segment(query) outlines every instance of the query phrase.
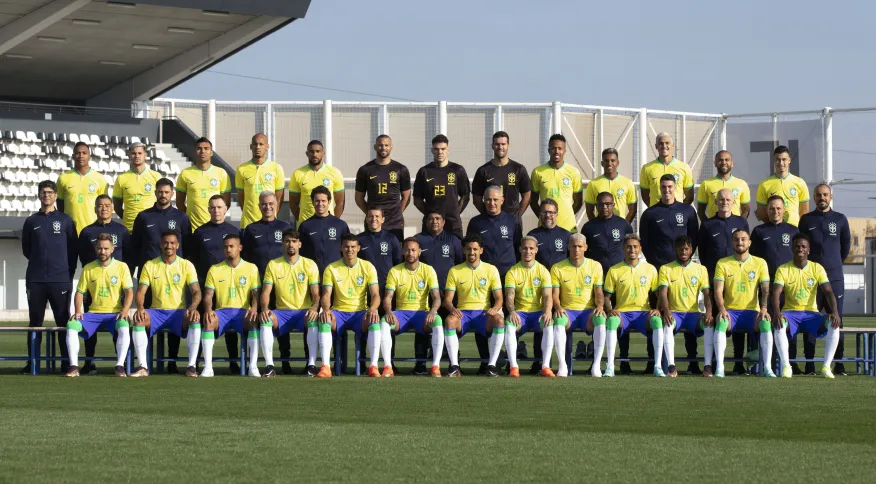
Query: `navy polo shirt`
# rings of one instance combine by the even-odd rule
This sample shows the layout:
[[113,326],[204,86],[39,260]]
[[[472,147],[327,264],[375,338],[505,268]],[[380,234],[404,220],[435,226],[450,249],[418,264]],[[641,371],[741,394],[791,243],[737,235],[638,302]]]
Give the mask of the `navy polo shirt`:
[[239,235],[240,231],[237,227],[227,222],[222,222],[217,224],[210,221],[199,226],[191,236],[189,252],[191,253],[190,260],[194,265],[198,274],[199,281],[203,284],[205,282],[207,273],[212,265],[216,264],[226,259],[223,242],[226,236],[231,234]]
[[751,254],[766,260],[771,280],[772,280],[778,267],[792,260],[793,256],[791,243],[793,236],[798,233],[798,227],[783,221],[777,224],[769,222],[755,227],[751,234],[752,243],[750,249]]
[[[113,236],[114,249],[112,256],[115,260],[127,262],[130,268],[132,263],[125,257],[133,254],[130,243],[130,234],[125,226],[118,222],[112,220],[106,224],[96,221],[83,229],[79,236],[78,247],[78,253],[80,262],[82,267],[97,259],[94,245],[98,236],[102,233],[106,233]],[[127,255],[124,248],[128,248]]]
[[183,212],[172,206],[165,209],[159,209],[156,205],[140,212],[135,220],[131,236],[131,242],[133,250],[132,259],[136,261],[136,266],[142,266],[145,262],[161,255],[160,240],[162,231],[169,230],[175,230],[180,236],[180,243],[176,254],[180,257],[184,257],[184,248],[187,244],[192,233],[189,217]]
[[333,215],[322,217],[314,215],[300,224],[299,229],[302,245],[300,254],[316,262],[321,277],[324,270],[328,265],[341,258],[341,237],[350,232],[347,223]]
[[634,232],[632,226],[623,218],[613,214],[611,217],[606,219],[597,217],[582,225],[581,232],[587,239],[587,249],[585,256],[600,263],[606,275],[610,267],[624,260],[623,243],[625,236]]
[[276,219],[269,222],[261,220],[250,223],[242,231],[242,258],[256,265],[262,278],[268,262],[283,255],[282,233],[291,228],[290,223]]
[[683,234],[690,237],[694,246],[692,250],[696,251],[699,225],[695,209],[690,205],[675,201],[669,205],[659,202],[645,210],[640,221],[640,234],[642,245],[642,251],[648,262],[658,268],[665,264],[676,260],[674,245],[675,239]]
[[721,218],[717,215],[705,220],[700,228],[697,243],[699,250],[700,263],[706,267],[711,278],[714,274],[715,267],[719,259],[734,254],[732,243],[732,232],[741,229],[748,231],[749,226],[746,220],[740,216],[731,214],[728,218]]
[[434,268],[437,274],[439,285],[439,290],[443,293],[449,271],[453,267],[464,261],[464,255],[460,239],[451,232],[445,230],[434,236],[427,231],[416,235],[416,237],[420,243],[421,250],[420,261]]
[[555,264],[568,258],[568,248],[569,240],[572,234],[564,228],[556,226],[551,229],[540,227],[531,230],[527,235],[536,238],[538,242],[538,251],[536,254],[536,261],[540,263],[549,269]]
[[402,262],[402,249],[398,240],[392,233],[382,230],[378,232],[369,232],[367,230],[358,234],[360,246],[359,258],[371,262],[374,266],[377,272],[380,292],[382,293],[385,286],[387,276],[390,269],[394,266]]
[[522,238],[522,229],[516,217],[506,212],[501,212],[497,215],[481,214],[471,219],[467,228],[467,235],[475,233],[480,235],[484,249],[481,260],[497,267],[503,281],[508,270],[520,260],[519,250],[520,242]]
[[844,214],[831,210],[824,212],[815,210],[802,216],[798,226],[800,232],[808,235],[811,239],[809,259],[822,265],[825,269],[830,280],[835,281],[843,281],[843,262],[849,255],[851,239],[850,230],[847,218]]

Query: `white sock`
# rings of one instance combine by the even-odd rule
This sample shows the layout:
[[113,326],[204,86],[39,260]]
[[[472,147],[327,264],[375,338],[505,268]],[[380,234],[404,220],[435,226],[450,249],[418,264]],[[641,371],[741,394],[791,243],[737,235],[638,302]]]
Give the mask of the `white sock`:
[[543,327],[542,336],[543,334],[542,343],[543,362],[541,367],[545,368],[551,368],[551,362],[554,345],[554,326],[549,326],[544,328]]
[[782,370],[789,365],[789,342],[787,334],[787,324],[783,328],[774,330],[774,337],[777,355],[780,362],[780,369]]
[[830,368],[831,364],[833,361],[839,342],[840,332],[838,328],[834,328],[828,324],[827,333],[824,339],[824,366]]
[[312,326],[307,328],[306,342],[308,350],[308,355],[307,366],[315,366],[317,355],[319,351],[319,334],[317,326]]
[[762,363],[765,369],[771,369],[773,348],[774,341],[772,332],[769,331],[760,333],[760,348]]
[[68,329],[66,336],[67,345],[69,357],[69,362],[70,366],[78,366],[78,354],[80,349],[80,345],[78,332],[74,329]]
[[333,342],[332,332],[328,331],[329,332],[319,332],[318,337],[320,346],[321,358],[323,365],[331,365],[330,358]]
[[493,328],[493,330],[489,340],[489,360],[488,364],[492,366],[496,365],[502,347],[504,343],[505,335],[504,337],[505,328]]
[[381,352],[385,367],[388,366],[392,368],[392,331],[389,324],[385,322],[381,322]]
[[116,366],[124,366],[130,344],[130,328],[127,326],[118,328],[117,333],[117,340],[116,344],[117,358]]
[[674,354],[675,350],[674,327],[675,326],[663,327],[664,337],[664,354],[667,360],[667,365],[671,366],[675,366],[675,356]]
[[204,359],[204,369],[212,369],[213,351],[215,343],[215,331],[208,331],[210,330],[202,332],[203,355]]
[[259,330],[248,330],[247,346],[248,356],[248,360],[249,368],[257,368],[259,346]]
[[444,351],[444,343],[443,326],[432,326],[431,344],[433,356],[432,366],[439,366],[443,351]]
[[265,366],[274,366],[273,355],[273,350],[274,338],[272,325],[262,325],[260,329],[260,334],[262,353],[265,360]]
[[606,368],[614,368],[615,355],[617,342],[617,330],[610,330],[606,329],[607,343],[606,342],[607,363]]
[[722,331],[715,331],[714,347],[716,363],[716,371],[723,371],[727,340],[726,332]]
[[652,342],[654,349],[654,360],[655,368],[662,368],[663,361],[664,343],[664,333],[662,328],[652,330]]
[[505,328],[505,347],[510,367],[514,368],[518,368],[517,357],[517,349],[518,345],[516,331],[517,330],[516,326],[512,324],[508,324]]
[[714,353],[714,333],[715,329],[712,327],[705,327],[704,330],[704,366],[708,365],[711,366]]
[[[135,327],[132,338],[135,349],[135,351],[139,366],[143,368],[149,368],[146,353],[147,353],[148,339],[146,328],[142,326],[140,327]],[[137,329],[144,329],[141,331]]]
[[192,367],[197,365],[197,360],[200,347],[201,335],[201,324],[194,324],[189,326],[187,333],[186,339],[188,350],[188,365],[186,366]]
[[593,366],[597,369],[601,367],[601,361],[605,350],[606,332],[606,325],[599,325],[594,327],[593,339],[594,347]]
[[[367,344],[370,357],[370,362],[369,366],[377,366],[379,361],[381,337],[381,333],[379,325],[372,325],[368,327],[367,338]],[[373,327],[377,326],[377,328]]]
[[458,335],[456,329],[446,329],[445,332],[445,342],[451,366],[458,366],[459,342]]
[[566,359],[566,343],[567,339],[566,326],[554,325],[554,339],[558,363],[558,375],[562,374],[566,375],[568,371]]

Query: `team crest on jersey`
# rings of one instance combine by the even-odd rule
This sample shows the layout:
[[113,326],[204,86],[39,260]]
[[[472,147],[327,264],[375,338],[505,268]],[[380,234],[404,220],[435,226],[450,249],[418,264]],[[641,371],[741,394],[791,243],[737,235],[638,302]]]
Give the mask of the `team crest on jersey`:
[[389,249],[389,246],[387,242],[381,242],[380,245],[380,249],[382,254],[385,256]]
[[112,276],[110,279],[110,281],[111,285],[115,285],[118,284],[118,277],[116,276]]
[[147,182],[144,186],[144,190],[148,192],[152,190],[152,184],[148,183]]
[[692,279],[690,280],[692,285],[697,285],[698,281],[699,283],[698,277],[694,276],[690,278]]
[[592,277],[588,275],[586,277],[585,275],[584,281],[585,285],[590,285],[592,282]]
[[60,233],[61,227],[61,223],[58,221],[54,221],[56,222],[53,222],[52,226],[55,233]]
[[449,173],[447,176],[447,183],[450,184],[454,184],[455,182],[455,177],[456,177],[454,173]]
[[418,281],[417,285],[418,289],[422,290],[423,289],[425,288],[425,282],[421,280],[422,281]]
[[443,255],[448,256],[450,253],[450,246],[446,244],[442,246],[442,253]]
[[675,180],[676,184],[677,183],[680,177],[681,176],[677,173],[676,173],[674,174],[673,175],[673,176]]
[[303,273],[298,273],[297,276],[297,280],[300,282],[304,282],[305,280],[305,274]]
[[214,178],[209,181],[210,186],[214,188],[218,186],[218,179]]
[[536,276],[533,280],[533,283],[534,287],[538,287],[541,283],[541,279],[537,277]]
[[168,223],[168,228],[172,230],[174,230],[176,227],[176,221],[174,220],[169,220]]
[[756,276],[756,273],[753,271],[749,271],[747,275],[749,280],[754,280]]
[[389,173],[389,177],[390,183],[397,183],[398,177],[398,175],[396,171],[392,171]]
[[645,285],[647,282],[647,278],[645,276],[641,276],[639,280],[641,285]]
[[829,231],[831,234],[835,234],[837,230],[837,226],[836,223],[830,223],[829,226]]
[[274,237],[276,242],[280,242],[282,239],[282,231],[277,230],[276,232],[275,230]]
[[479,281],[479,286],[484,287],[486,286],[487,282],[486,278],[480,278]]
[[112,242],[114,247],[118,246],[117,245],[117,236],[116,234],[112,234]]
[[245,276],[241,276],[239,279],[239,285],[246,285],[247,281],[247,279]]
[[620,188],[617,190],[617,194],[618,198],[622,198],[623,197],[625,192],[624,189]]
[[503,236],[507,236],[508,234],[508,230],[507,226],[503,225],[501,226],[500,227],[500,231]]
[[89,192],[91,193],[95,193],[97,188],[95,184],[89,184],[88,189]]
[[334,228],[329,228],[328,230],[328,234],[330,238],[334,239],[335,238],[337,234],[337,230]]
[[330,187],[331,183],[331,180],[328,178],[324,178],[322,182],[323,186],[328,187]]
[[364,281],[364,277],[360,276],[356,278],[356,284],[360,286],[363,285]]
[[181,281],[181,277],[180,274],[174,274],[172,279],[174,283],[178,283]]
[[566,177],[564,177],[562,181],[562,183],[564,187],[568,187],[571,185],[571,181],[570,178]]
[[815,284],[815,280],[812,278],[808,278],[806,282],[808,287],[813,287]]
[[797,189],[793,187],[792,186],[789,190],[789,195],[793,197],[797,195]]
[[270,182],[273,180],[273,176],[271,173],[267,173],[266,175],[265,173],[264,179],[266,182]]
[[556,249],[561,250],[563,249],[563,243],[562,239],[555,239],[555,245]]
[[509,186],[510,185],[512,185],[516,184],[516,174],[510,173],[509,173],[507,177]]
[[734,198],[738,197],[739,195],[739,189],[735,188],[731,190],[731,192]]
[[783,233],[782,236],[782,241],[784,244],[788,244],[790,241],[790,235],[787,233]]
[[677,222],[677,223],[681,224],[685,221],[684,220],[683,214],[680,213],[676,213],[675,218]]
[[620,233],[619,229],[613,229],[611,233],[612,233],[612,236],[615,241],[619,241],[620,239]]

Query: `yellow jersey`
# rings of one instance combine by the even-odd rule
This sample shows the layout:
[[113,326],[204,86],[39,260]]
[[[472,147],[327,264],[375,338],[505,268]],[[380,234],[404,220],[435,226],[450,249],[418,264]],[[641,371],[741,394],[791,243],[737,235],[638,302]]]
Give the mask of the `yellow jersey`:
[[491,264],[481,261],[476,268],[472,268],[465,262],[451,268],[448,274],[445,286],[445,291],[455,291],[458,299],[457,309],[464,310],[486,310],[490,308],[490,298],[492,291],[502,291],[501,279],[497,268]]
[[112,197],[122,201],[124,209],[122,221],[128,231],[132,231],[136,216],[142,211],[153,206],[156,202],[155,190],[157,181],[163,176],[147,167],[139,174],[132,169],[118,176],[114,184]]
[[770,281],[767,263],[764,259],[751,255],[742,262],[736,260],[734,255],[720,259],[715,267],[714,281],[724,281],[723,293],[725,308],[729,310],[759,310],[759,304],[757,296],[757,289],[760,283]]
[[185,288],[198,282],[197,275],[194,265],[188,260],[178,257],[170,264],[165,263],[161,257],[157,257],[146,262],[140,271],[139,284],[150,288],[152,294],[151,309],[177,310],[185,308]]
[[247,225],[262,218],[259,206],[259,195],[265,191],[275,192],[285,188],[286,183],[284,170],[278,163],[268,160],[258,166],[251,160],[239,166],[235,175],[235,186],[239,192],[243,192],[245,196],[239,228],[244,229]]
[[614,214],[622,218],[626,217],[628,213],[628,205],[637,203],[638,199],[635,186],[629,178],[618,174],[614,179],[609,179],[603,175],[591,180],[588,184],[584,196],[584,202],[592,205],[596,204],[599,193],[607,192],[612,194],[614,198]]
[[577,231],[577,222],[573,208],[573,194],[583,192],[583,181],[579,170],[565,161],[559,168],[555,169],[548,163],[539,166],[533,170],[531,178],[532,191],[539,194],[540,199],[550,198],[559,203],[557,219],[557,225],[573,232]]
[[641,311],[650,311],[649,293],[657,289],[658,281],[658,272],[654,266],[640,259],[636,266],[632,266],[623,261],[611,267],[605,278],[604,291],[611,294],[616,294],[616,304],[614,308],[620,312]]
[[746,181],[732,176],[726,181],[718,176],[703,181],[698,189],[697,198],[698,204],[706,204],[706,214],[708,218],[713,217],[717,211],[716,197],[719,190],[727,188],[731,190],[734,201],[731,213],[741,217],[741,205],[750,203],[750,190]]
[[56,182],[57,190],[57,199],[64,202],[64,212],[72,218],[76,227],[77,235],[87,226],[93,223],[97,218],[95,211],[95,201],[98,196],[107,193],[108,184],[103,175],[91,169],[84,175],[80,175],[76,170],[70,170],[60,175]]
[[825,269],[818,263],[810,261],[801,269],[796,266],[792,260],[778,267],[776,271],[773,283],[784,287],[785,296],[782,311],[805,311],[818,312],[816,296],[821,285],[829,282]]
[[216,309],[232,308],[239,309],[251,309],[251,292],[260,288],[258,267],[251,263],[240,259],[238,266],[232,267],[225,260],[210,267],[206,277],[205,287],[214,290],[216,297]]
[[88,312],[97,313],[118,313],[122,308],[124,291],[133,287],[131,272],[126,264],[111,258],[108,265],[104,266],[97,260],[86,265],[83,269],[77,285],[77,292],[83,294],[91,294],[91,303]]
[[358,258],[352,267],[346,265],[343,259],[339,259],[325,268],[323,275],[323,286],[333,287],[333,302],[332,309],[344,312],[355,312],[369,309],[369,290],[370,286],[379,284],[375,267],[368,261]]
[[668,290],[667,295],[670,311],[681,312],[699,312],[698,295],[702,290],[710,288],[708,272],[703,265],[690,261],[686,266],[682,266],[677,260],[664,265],[659,269],[658,286],[666,286]]
[[437,274],[433,267],[419,261],[417,266],[412,272],[402,263],[392,267],[388,273],[385,286],[386,290],[395,291],[396,310],[413,311],[426,311],[430,309],[430,302],[429,295],[431,291],[439,289]]
[[676,183],[675,196],[676,200],[682,202],[684,199],[684,190],[693,187],[695,182],[692,172],[688,164],[675,158],[672,159],[669,164],[664,164],[659,158],[647,163],[641,168],[640,175],[640,187],[649,190],[649,201],[646,201],[649,207],[655,204],[661,199],[660,186],[660,179],[663,175],[670,174],[674,176]]
[[550,272],[553,286],[559,289],[559,297],[562,308],[570,310],[582,310],[595,308],[594,288],[603,286],[603,270],[599,263],[589,258],[585,258],[580,266],[575,266],[568,258],[552,266]]
[[296,263],[289,263],[284,256],[279,257],[268,262],[264,273],[263,284],[272,286],[274,291],[277,309],[286,310],[297,310],[311,308],[314,303],[311,296],[311,286],[320,284],[318,268],[314,261],[299,255]]
[[[290,178],[289,183],[289,194],[300,194],[300,214],[298,220],[299,224],[314,215],[315,211],[310,197],[312,189],[320,185],[324,186],[329,189],[332,193],[344,192],[344,183],[343,176],[337,168],[328,165],[323,162],[322,166],[318,170],[314,170],[308,165],[303,166],[295,171]],[[334,203],[334,195],[329,207],[329,211],[333,213]]]
[[785,208],[784,221],[794,226],[798,226],[800,217],[799,208],[799,203],[804,203],[809,201],[809,196],[808,187],[805,181],[801,178],[789,173],[785,178],[780,178],[774,174],[761,182],[758,187],[756,199],[757,204],[762,205],[766,205],[770,196],[777,195],[783,197]]
[[183,169],[177,178],[175,190],[186,194],[186,213],[189,217],[193,231],[210,220],[208,205],[209,200],[213,195],[231,193],[230,178],[225,170],[212,164],[205,171],[195,165]]
[[543,289],[549,289],[549,293],[553,286],[550,271],[538,262],[534,260],[532,267],[526,268],[521,261],[508,270],[505,277],[505,288],[515,288],[515,307],[517,311],[529,312],[544,311]]

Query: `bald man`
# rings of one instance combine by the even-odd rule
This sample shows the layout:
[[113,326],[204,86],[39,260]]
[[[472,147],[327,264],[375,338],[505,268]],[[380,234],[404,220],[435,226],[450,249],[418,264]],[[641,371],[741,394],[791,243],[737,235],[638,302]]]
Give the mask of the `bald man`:
[[642,201],[649,207],[657,203],[661,199],[660,186],[660,180],[663,175],[672,174],[675,180],[675,194],[674,199],[679,201],[683,200],[683,204],[691,204],[694,199],[694,179],[690,167],[684,162],[674,157],[674,142],[669,133],[662,132],[657,135],[655,146],[658,156],[655,160],[647,163],[640,170],[640,188]]
[[250,147],[252,158],[238,167],[235,177],[235,182],[238,203],[242,210],[240,228],[245,229],[247,225],[262,218],[259,206],[259,195],[265,191],[271,191],[275,193],[278,207],[282,205],[285,185],[285,174],[283,168],[277,163],[267,159],[268,151],[270,147],[267,136],[261,133],[252,136]]

